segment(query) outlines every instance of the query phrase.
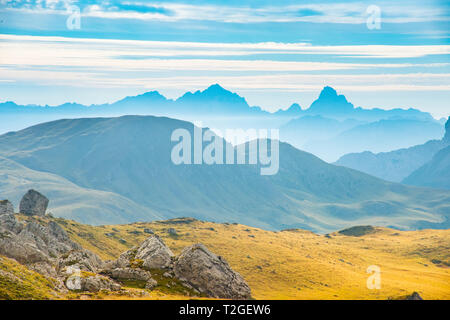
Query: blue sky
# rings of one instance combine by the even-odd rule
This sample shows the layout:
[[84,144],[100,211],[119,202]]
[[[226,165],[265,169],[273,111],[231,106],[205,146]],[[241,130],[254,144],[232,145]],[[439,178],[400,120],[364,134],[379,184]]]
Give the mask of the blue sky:
[[[305,108],[316,98],[324,85],[331,85],[357,106],[389,108],[396,107],[413,107],[430,112],[437,118],[450,115],[450,5],[445,1],[268,1],[134,1],[130,0],[86,1],[18,1],[0,0],[0,101],[57,105],[64,102],[96,103],[111,102],[126,96],[156,90],[173,99],[188,90],[198,90],[216,82],[246,97],[249,103],[270,110],[287,107],[295,101]],[[68,29],[67,21],[76,10],[80,10],[80,29]],[[371,28],[367,21],[374,16],[374,7],[380,14],[380,28]]]

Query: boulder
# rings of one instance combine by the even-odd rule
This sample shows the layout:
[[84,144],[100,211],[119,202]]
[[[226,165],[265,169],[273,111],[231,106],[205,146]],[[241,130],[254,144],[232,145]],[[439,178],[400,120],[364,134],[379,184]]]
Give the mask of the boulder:
[[147,270],[154,269],[165,269],[171,267],[172,257],[174,256],[172,252],[156,234],[148,238],[138,246],[122,254],[114,264],[115,267],[123,268],[133,266],[142,268]]
[[12,203],[8,200],[0,200],[0,215],[4,215],[5,214],[9,215],[14,214],[14,208]]
[[152,278],[150,278],[147,282],[145,286],[146,289],[150,289],[150,290],[156,287],[157,285],[157,281]]
[[80,249],[78,250],[74,250],[60,256],[57,261],[56,268],[58,272],[63,272],[69,267],[76,268],[80,270],[94,273],[98,273],[100,269],[102,269],[104,265],[103,261],[95,254],[88,250],[84,249]]
[[84,291],[97,292],[101,290],[115,291],[119,291],[121,288],[120,284],[117,283],[108,278],[98,275],[94,275],[96,276],[91,276],[84,278],[81,279],[81,290]]
[[14,214],[2,214],[4,215],[0,215],[0,233],[2,229],[6,232],[10,232],[16,234],[20,232],[24,227],[24,224],[18,221],[15,216]]
[[178,232],[175,230],[177,229],[171,228],[170,227],[167,231],[169,235],[174,236],[178,236]]
[[420,293],[414,292],[412,294],[406,297],[406,300],[423,300],[423,298],[418,294]]
[[19,212],[27,215],[31,215],[44,216],[49,202],[48,198],[43,195],[35,190],[31,189],[22,197],[19,207]]
[[211,297],[231,299],[247,299],[251,298],[251,292],[249,286],[239,274],[231,269],[227,262],[221,257],[216,255],[208,250],[203,244],[196,244],[189,247],[185,248],[175,261],[174,268],[175,275],[179,280],[188,284],[199,291]]
[[143,281],[147,282],[148,280],[152,279],[150,272],[141,269],[135,268],[131,268],[127,267],[125,268],[118,268],[107,270],[102,272],[102,274],[106,275],[113,279],[120,280],[126,280]]
[[82,291],[97,292],[101,290],[115,291],[119,291],[121,288],[120,284],[117,283],[106,277],[98,275],[91,275],[93,276],[81,277],[80,282],[80,290]]

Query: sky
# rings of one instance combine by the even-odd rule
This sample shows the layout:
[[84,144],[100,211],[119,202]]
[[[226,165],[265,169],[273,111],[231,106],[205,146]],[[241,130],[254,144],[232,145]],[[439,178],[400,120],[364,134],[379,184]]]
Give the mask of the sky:
[[87,1],[32,0],[22,1],[0,0],[0,102],[11,101],[21,104],[57,105],[67,102],[77,102],[89,105],[115,101],[124,97],[157,90],[168,98],[176,98],[187,91],[202,90],[215,82],[245,97],[249,103],[270,111],[288,107],[294,102],[306,109],[326,85],[332,86],[356,106],[385,108],[418,108],[438,118],[450,116],[450,2],[446,1],[305,1],[230,0],[216,1],[142,1],[124,0]]

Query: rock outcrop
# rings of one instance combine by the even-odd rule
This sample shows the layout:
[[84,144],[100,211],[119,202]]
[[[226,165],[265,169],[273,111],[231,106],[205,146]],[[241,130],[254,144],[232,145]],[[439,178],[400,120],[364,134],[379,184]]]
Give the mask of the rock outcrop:
[[[96,291],[104,289],[109,290],[118,290],[121,286],[108,278],[97,274],[104,266],[104,262],[96,255],[71,240],[66,232],[54,221],[46,222],[31,218],[26,221],[19,221],[14,214],[7,213],[0,215],[0,254],[13,259],[44,276],[54,278],[59,283],[61,288],[67,287],[72,290],[79,290]],[[22,200],[21,206],[29,209],[35,215],[43,215],[48,202],[44,196],[36,196],[37,192],[28,192]],[[77,286],[72,288],[68,279],[77,279]]]
[[44,216],[49,202],[48,198],[43,195],[35,190],[31,189],[22,197],[19,207],[19,212],[31,216],[35,215],[40,216]]
[[185,248],[175,262],[174,267],[175,276],[182,281],[186,282],[199,291],[206,294],[211,297],[235,299],[247,299],[251,298],[251,292],[249,286],[239,274],[232,270],[226,261],[222,257],[218,256],[211,252],[203,244],[196,244],[189,247]]
[[14,214],[14,208],[12,203],[8,200],[0,200],[0,215],[9,214]]
[[157,285],[157,281],[153,279],[151,274],[149,271],[143,270],[139,268],[133,268],[127,267],[125,268],[116,268],[102,271],[102,274],[108,276],[108,277],[118,281],[123,282],[131,281],[135,283],[143,283],[146,289],[153,289]]
[[146,270],[157,269],[166,269],[170,267],[172,262],[173,253],[164,243],[161,238],[156,235],[152,235],[144,241],[141,244],[122,254],[116,262],[114,266],[121,268],[133,266],[138,266]]
[[[116,291],[121,289],[120,282],[125,283],[129,281],[151,290],[160,284],[168,288],[183,285],[185,294],[203,294],[210,297],[236,299],[246,299],[251,298],[250,288],[241,276],[233,270],[223,258],[212,253],[203,244],[197,244],[184,249],[177,258],[158,235],[153,234],[140,244],[125,252],[115,261],[104,262],[100,257],[71,240],[65,230],[51,218],[29,217],[20,222],[12,212],[9,201],[1,201],[4,209],[0,215],[0,254],[13,259],[44,276],[55,279],[62,290],[71,290],[96,292],[102,290]],[[43,216],[49,200],[35,191],[31,190],[21,200],[21,212],[30,215]]]
[[110,263],[102,273],[114,279],[120,280],[134,280],[147,282],[146,288],[152,288],[157,285],[156,281],[152,278],[151,272],[156,269],[165,271],[163,276],[167,278],[173,278],[179,281],[187,288],[210,297],[234,299],[247,299],[251,298],[251,292],[249,286],[241,276],[230,268],[228,264],[222,257],[218,256],[211,252],[202,244],[198,244],[185,248],[179,256],[175,258],[171,251],[157,235],[152,235],[139,245],[124,253],[117,260]]
[[56,270],[61,273],[65,272],[69,267],[74,268],[81,271],[85,271],[93,273],[99,273],[104,266],[104,262],[95,254],[85,249],[77,249],[64,254],[59,257],[56,266]]

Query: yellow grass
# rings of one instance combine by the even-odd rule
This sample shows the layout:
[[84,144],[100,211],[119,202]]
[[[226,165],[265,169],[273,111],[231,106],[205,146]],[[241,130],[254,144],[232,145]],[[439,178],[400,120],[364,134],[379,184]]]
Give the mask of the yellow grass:
[[[233,224],[219,224],[194,220],[185,222],[177,220],[172,221],[95,227],[81,224],[68,220],[56,219],[68,232],[72,239],[98,254],[104,259],[115,259],[122,252],[139,243],[149,236],[143,232],[144,228],[149,228],[162,237],[166,244],[177,254],[185,247],[194,243],[203,243],[213,252],[224,257],[234,270],[238,271],[248,282],[256,299],[384,299],[401,297],[416,291],[425,299],[450,299],[450,230],[429,230],[405,232],[384,228],[377,228],[375,233],[359,237],[345,236],[335,232],[328,237],[301,230],[274,232]],[[368,275],[365,271],[369,265],[378,265],[381,269],[381,290],[367,289],[366,282]],[[154,292],[144,299],[168,299],[181,297]],[[175,227],[179,236],[170,236],[166,230]],[[442,261],[433,263],[433,259]],[[126,298],[112,296],[108,298]]]
[[0,256],[0,300],[8,299],[19,300],[23,299],[30,300],[36,300],[57,299],[62,297],[57,292],[55,288],[56,283],[29,269],[15,261],[15,260]]

